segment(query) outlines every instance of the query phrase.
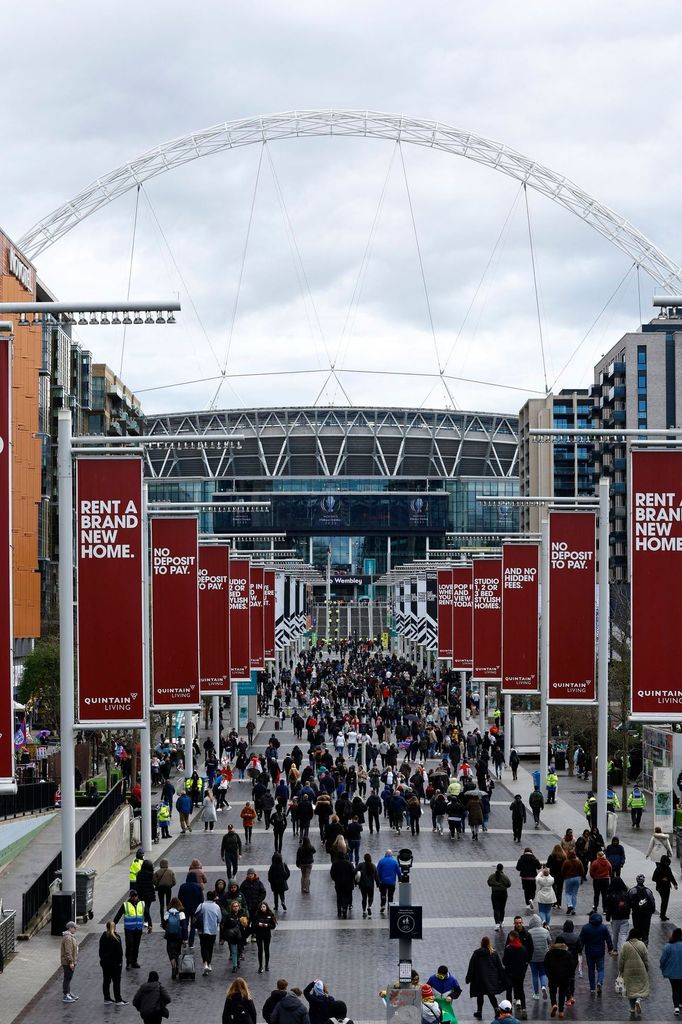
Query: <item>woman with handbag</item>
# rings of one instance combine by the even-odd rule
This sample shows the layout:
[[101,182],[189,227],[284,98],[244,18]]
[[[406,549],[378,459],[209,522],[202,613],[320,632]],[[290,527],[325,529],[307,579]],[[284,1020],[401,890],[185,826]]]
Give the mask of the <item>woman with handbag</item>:
[[144,1024],[160,1024],[163,1019],[169,1017],[168,1005],[171,1001],[169,994],[160,982],[157,971],[151,971],[148,976],[148,981],[140,986],[133,999],[133,1005],[138,1011]]
[[650,992],[648,960],[647,948],[641,939],[640,932],[633,928],[630,932],[621,952],[618,961],[619,976],[622,977],[624,992],[630,1003],[630,1020],[641,1020],[641,1000],[649,996]]

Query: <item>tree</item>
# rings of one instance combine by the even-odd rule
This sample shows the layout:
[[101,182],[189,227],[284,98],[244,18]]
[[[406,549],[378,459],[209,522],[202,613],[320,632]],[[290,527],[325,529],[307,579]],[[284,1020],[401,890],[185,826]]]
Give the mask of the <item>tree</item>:
[[58,731],[60,714],[60,689],[59,642],[56,637],[51,636],[39,639],[33,650],[25,660],[23,676],[18,690],[19,700],[30,708],[34,716],[40,723],[48,726],[54,731]]

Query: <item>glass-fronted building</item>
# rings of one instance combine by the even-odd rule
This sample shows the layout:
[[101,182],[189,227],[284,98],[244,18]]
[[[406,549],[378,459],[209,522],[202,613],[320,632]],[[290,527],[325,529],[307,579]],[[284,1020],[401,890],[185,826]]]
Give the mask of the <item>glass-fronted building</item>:
[[[285,532],[288,546],[317,567],[325,566],[329,546],[335,573],[374,576],[450,543],[469,547],[478,543],[473,533],[517,532],[519,512],[511,505],[486,505],[476,501],[477,495],[510,496],[517,495],[517,417],[499,414],[450,411],[336,407],[331,408],[226,410],[147,416],[145,434],[239,435],[243,438],[226,451],[223,446],[151,451],[146,454],[150,501],[211,501],[220,499],[270,500],[268,511],[204,513],[202,526],[206,532]],[[448,531],[468,534],[459,541],[445,537]]]

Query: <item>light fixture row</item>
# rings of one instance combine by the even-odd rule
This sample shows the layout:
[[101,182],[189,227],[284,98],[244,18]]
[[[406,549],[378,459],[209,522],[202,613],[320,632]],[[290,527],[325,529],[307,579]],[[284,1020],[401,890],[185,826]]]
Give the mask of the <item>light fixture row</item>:
[[[176,320],[173,311],[155,311],[137,312],[131,317],[130,312],[120,313],[115,312],[111,313],[106,312],[86,314],[78,311],[59,313],[55,315],[49,314],[50,320],[62,324],[83,326],[114,325],[132,325],[175,324]],[[19,327],[34,326],[39,326],[43,323],[44,315],[35,312],[30,319],[23,313],[17,323]]]

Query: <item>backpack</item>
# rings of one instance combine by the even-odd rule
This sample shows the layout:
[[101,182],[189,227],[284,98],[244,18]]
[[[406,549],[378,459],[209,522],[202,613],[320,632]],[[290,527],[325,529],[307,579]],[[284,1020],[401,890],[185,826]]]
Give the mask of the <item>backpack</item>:
[[226,1000],[223,1014],[228,1009],[229,1019],[233,1024],[252,1024],[250,1016],[244,1002],[240,999],[231,999]]
[[165,930],[166,938],[177,937],[178,939],[181,935],[181,924],[179,912],[175,909],[171,909],[168,913],[167,919],[165,925]]

